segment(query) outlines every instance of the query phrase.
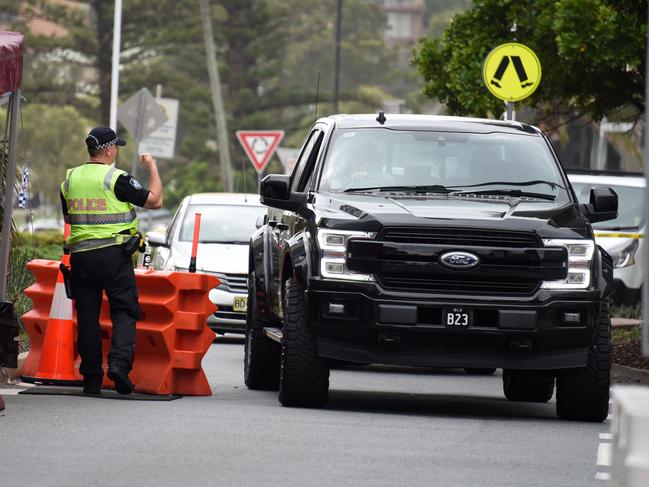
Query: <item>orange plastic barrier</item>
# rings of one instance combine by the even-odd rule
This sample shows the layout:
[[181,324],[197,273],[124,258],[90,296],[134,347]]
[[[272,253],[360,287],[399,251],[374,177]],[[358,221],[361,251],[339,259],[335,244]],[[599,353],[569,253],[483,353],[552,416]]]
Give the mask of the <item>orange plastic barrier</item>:
[[[212,391],[200,363],[216,335],[207,326],[207,317],[217,309],[208,299],[208,292],[219,284],[218,278],[209,275],[136,269],[135,273],[143,319],[136,324],[136,350],[133,370],[130,376],[135,385],[136,392],[158,394],[211,395]],[[49,310],[51,306],[59,263],[55,261],[35,260],[28,263],[28,268],[36,278],[36,283],[24,291],[32,299],[33,307],[22,318],[31,340],[31,350],[22,370],[23,376],[35,377],[43,354],[43,337],[47,332]],[[104,358],[104,369],[107,370],[107,355],[109,350],[112,327],[107,299],[104,295],[100,317]],[[75,364],[75,373],[80,380],[78,358]],[[112,387],[113,383],[105,378],[104,387]],[[74,320],[76,330],[76,314]]]

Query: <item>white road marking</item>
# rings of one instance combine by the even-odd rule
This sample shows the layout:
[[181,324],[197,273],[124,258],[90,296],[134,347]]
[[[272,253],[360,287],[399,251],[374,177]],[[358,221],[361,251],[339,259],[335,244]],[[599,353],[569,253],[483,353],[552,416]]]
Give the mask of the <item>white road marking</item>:
[[600,433],[599,435],[599,439],[601,440],[610,441],[613,439],[613,435],[610,433]]
[[597,466],[611,466],[612,447],[612,443],[600,443],[598,447],[597,458]]
[[21,388],[1,388],[0,391],[0,395],[17,395],[25,389]]
[[595,476],[596,481],[597,480],[606,481],[610,480],[611,476],[611,474],[606,472],[597,472]]
[[0,386],[0,395],[17,395],[21,392],[25,390],[30,388],[35,387],[35,384],[31,384],[22,382],[18,382],[17,384],[13,384],[5,385]]

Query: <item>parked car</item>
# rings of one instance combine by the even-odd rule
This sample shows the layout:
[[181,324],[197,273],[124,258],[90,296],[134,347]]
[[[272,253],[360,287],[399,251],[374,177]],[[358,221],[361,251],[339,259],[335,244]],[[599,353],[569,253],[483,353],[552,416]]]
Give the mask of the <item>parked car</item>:
[[38,219],[33,221],[33,223],[26,223],[21,226],[20,229],[21,232],[32,232],[32,229],[35,233],[44,232],[59,232],[63,233],[64,227],[64,223],[62,220],[50,219]]
[[256,230],[255,225],[260,216],[266,215],[267,208],[261,206],[258,195],[220,193],[204,193],[187,196],[183,200],[173,217],[165,234],[151,232],[147,233],[149,244],[157,248],[152,259],[154,268],[164,270],[187,271],[190,261],[194,222],[196,213],[201,213],[201,226],[197,258],[197,271],[215,275],[221,281],[220,285],[209,293],[210,300],[218,306],[218,311],[208,318],[208,326],[219,333],[228,332],[243,333],[247,308],[248,246],[251,234]]
[[560,418],[602,422],[608,415],[611,359],[609,297],[613,271],[611,257],[595,245],[591,223],[611,220],[617,216],[617,195],[608,188],[592,188],[589,205],[580,205],[548,138],[537,128],[520,122],[416,115],[339,115],[320,119],[309,132],[292,175],[266,175],[261,184],[261,202],[270,207],[267,220],[250,239],[250,277],[243,376],[249,389],[278,389],[281,405],[322,407],[328,399],[330,361],[484,369],[503,368],[503,392],[510,401],[548,402],[553,396],[556,380],[556,411]]
[[171,211],[165,208],[163,208],[152,210],[140,208],[136,208],[140,230],[144,233],[151,231],[158,231],[159,229],[163,229],[167,227],[172,215]]
[[580,203],[589,203],[589,192],[591,187],[610,187],[618,194],[619,202],[618,217],[613,220],[593,224],[596,243],[601,246],[612,256],[614,269],[613,294],[615,304],[635,305],[640,301],[643,282],[643,248],[646,243],[646,238],[640,237],[645,235],[646,229],[643,204],[646,181],[644,175],[636,173],[576,172],[570,171],[568,175]]

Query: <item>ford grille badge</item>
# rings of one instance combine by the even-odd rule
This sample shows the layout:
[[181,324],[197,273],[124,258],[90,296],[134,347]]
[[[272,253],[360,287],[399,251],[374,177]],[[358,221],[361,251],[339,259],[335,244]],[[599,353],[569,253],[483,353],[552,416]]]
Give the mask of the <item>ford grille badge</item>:
[[440,257],[440,263],[445,267],[460,270],[468,270],[477,267],[480,263],[479,257],[471,253],[455,251],[453,252],[447,252]]

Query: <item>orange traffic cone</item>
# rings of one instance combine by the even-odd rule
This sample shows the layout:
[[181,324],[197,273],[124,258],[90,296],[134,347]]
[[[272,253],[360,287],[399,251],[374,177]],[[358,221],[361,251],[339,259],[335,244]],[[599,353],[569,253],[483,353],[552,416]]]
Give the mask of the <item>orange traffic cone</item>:
[[[73,302],[66,295],[63,273],[59,270],[56,283],[47,326],[44,337],[42,350],[37,373],[33,376],[33,381],[49,384],[78,385],[82,383],[74,367],[75,355],[73,316]],[[65,266],[69,266],[70,256],[64,253],[61,260]],[[65,239],[69,234],[69,225],[65,224]]]

